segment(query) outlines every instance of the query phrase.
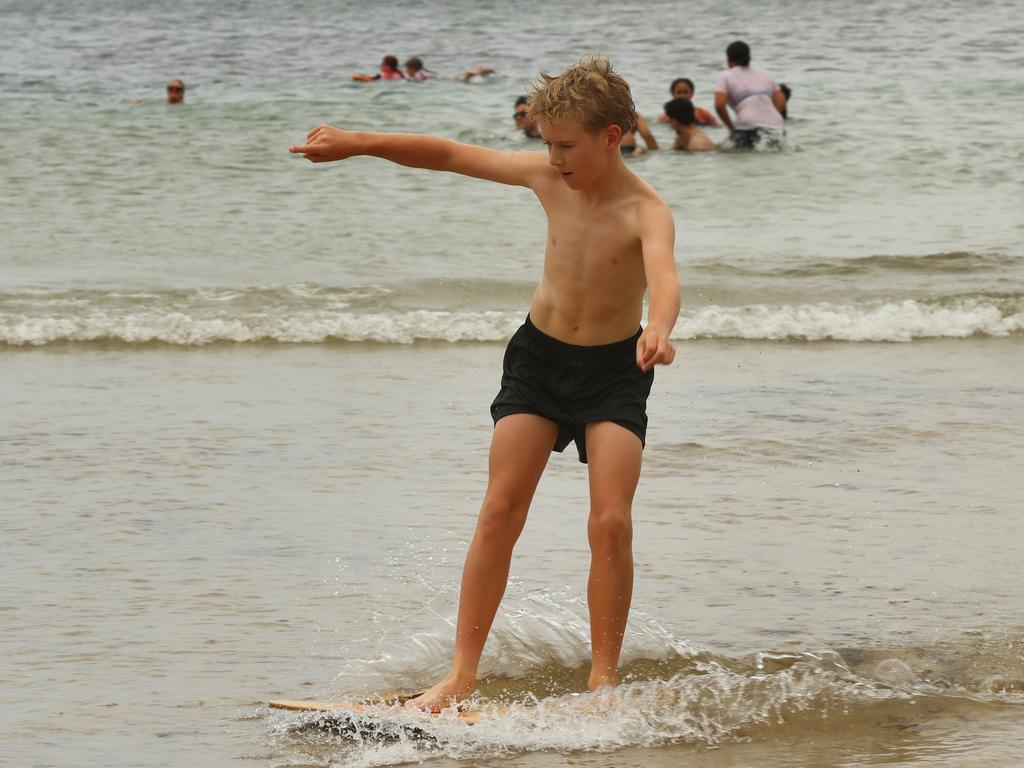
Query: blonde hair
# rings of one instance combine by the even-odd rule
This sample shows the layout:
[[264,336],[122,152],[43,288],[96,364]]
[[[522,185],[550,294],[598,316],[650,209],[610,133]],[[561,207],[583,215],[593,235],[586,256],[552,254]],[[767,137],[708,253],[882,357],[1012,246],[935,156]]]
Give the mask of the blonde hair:
[[569,119],[581,124],[586,131],[596,133],[611,125],[618,125],[624,133],[633,129],[637,117],[629,86],[623,77],[614,71],[608,59],[602,56],[586,56],[556,77],[542,72],[537,80],[530,83],[528,109],[532,120]]

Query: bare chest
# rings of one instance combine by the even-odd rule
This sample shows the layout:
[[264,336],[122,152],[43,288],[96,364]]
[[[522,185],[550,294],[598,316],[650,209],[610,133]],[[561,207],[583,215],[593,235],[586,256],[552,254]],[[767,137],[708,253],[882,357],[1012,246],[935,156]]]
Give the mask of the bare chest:
[[547,249],[548,268],[571,271],[580,276],[601,274],[612,278],[635,272],[638,268],[642,270],[642,256],[639,237],[635,227],[625,215],[591,212],[566,211],[549,218]]

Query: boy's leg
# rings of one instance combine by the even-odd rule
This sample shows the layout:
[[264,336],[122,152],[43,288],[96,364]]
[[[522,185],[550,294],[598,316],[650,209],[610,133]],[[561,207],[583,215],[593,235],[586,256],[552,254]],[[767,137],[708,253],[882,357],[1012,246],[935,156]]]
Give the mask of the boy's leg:
[[588,535],[592,556],[588,590],[592,643],[592,666],[588,689],[593,690],[602,685],[618,685],[617,668],[631,601],[633,580],[631,507],[642,464],[642,443],[634,433],[614,422],[602,421],[587,425],[586,436],[591,502]]
[[513,547],[522,531],[530,504],[557,437],[558,429],[553,422],[532,414],[513,414],[499,419],[495,426],[490,450],[488,486],[463,571],[455,643],[455,658],[447,678],[407,704],[436,711],[470,695],[475,687],[477,667],[490,628],[506,587]]

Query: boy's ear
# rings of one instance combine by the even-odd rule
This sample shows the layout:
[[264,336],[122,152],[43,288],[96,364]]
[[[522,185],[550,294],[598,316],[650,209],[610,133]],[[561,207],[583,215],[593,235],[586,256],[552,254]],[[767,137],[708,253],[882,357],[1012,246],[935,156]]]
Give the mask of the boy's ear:
[[623,133],[621,126],[613,124],[606,128],[606,146],[610,149],[618,147],[622,139]]

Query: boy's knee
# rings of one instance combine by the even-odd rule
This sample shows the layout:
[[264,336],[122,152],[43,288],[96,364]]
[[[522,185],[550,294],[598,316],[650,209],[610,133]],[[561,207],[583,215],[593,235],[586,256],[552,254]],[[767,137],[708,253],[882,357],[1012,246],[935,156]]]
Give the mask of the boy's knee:
[[592,549],[611,550],[619,550],[631,547],[632,541],[632,527],[629,506],[624,506],[592,507],[588,524],[589,539]]
[[511,498],[497,495],[490,495],[485,498],[482,506],[478,525],[481,535],[489,539],[500,538],[517,538],[523,527],[525,522],[525,511],[517,507]]

